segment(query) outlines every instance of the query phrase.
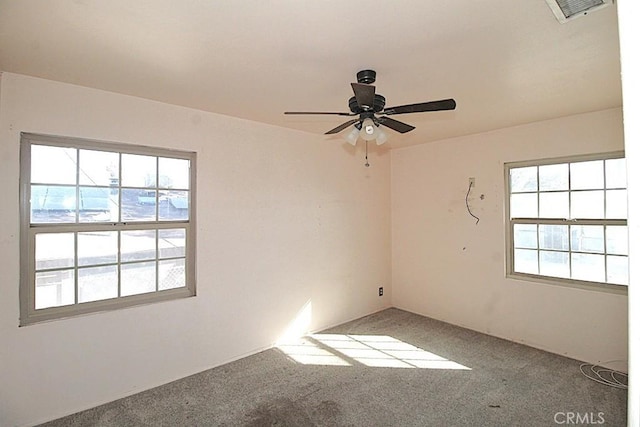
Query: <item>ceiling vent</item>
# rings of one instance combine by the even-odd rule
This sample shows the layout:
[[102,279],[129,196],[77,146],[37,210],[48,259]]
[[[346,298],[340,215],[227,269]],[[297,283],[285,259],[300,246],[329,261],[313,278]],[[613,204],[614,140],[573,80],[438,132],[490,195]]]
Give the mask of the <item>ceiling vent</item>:
[[568,21],[588,14],[594,11],[613,4],[613,0],[545,0],[560,23],[564,23]]

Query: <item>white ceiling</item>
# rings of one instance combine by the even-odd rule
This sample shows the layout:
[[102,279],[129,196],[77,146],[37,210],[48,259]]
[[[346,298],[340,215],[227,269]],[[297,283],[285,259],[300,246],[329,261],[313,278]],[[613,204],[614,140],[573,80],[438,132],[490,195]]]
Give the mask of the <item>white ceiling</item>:
[[347,100],[353,95],[350,85],[359,70],[369,68],[377,70],[376,92],[385,96],[390,106],[455,97],[459,108],[452,112],[434,112],[393,116],[418,128],[404,136],[393,132],[388,147],[399,147],[578,113],[622,106],[616,5],[560,25],[544,0],[404,0],[400,1],[362,0],[208,0],[0,0],[0,70],[78,84],[320,134],[349,119],[341,116],[284,116],[284,110],[348,111]]

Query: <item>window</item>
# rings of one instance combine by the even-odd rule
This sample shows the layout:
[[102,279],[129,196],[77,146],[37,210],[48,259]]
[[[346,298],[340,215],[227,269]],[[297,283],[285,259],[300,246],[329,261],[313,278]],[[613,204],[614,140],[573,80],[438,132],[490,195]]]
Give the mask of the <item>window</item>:
[[195,295],[195,153],[23,133],[21,139],[21,250],[20,325],[69,316]]
[[506,177],[509,199],[506,205],[509,223],[507,233],[508,256],[507,274],[512,277],[526,277],[582,286],[615,289],[625,289],[628,284],[628,246],[627,220],[626,163],[621,152],[604,155],[523,163],[505,164]]

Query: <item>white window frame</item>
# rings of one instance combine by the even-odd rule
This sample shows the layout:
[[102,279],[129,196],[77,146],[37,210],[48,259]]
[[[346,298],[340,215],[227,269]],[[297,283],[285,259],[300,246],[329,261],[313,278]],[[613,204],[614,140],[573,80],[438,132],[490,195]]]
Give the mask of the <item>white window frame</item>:
[[[196,227],[195,223],[196,201],[196,153],[159,148],[66,137],[44,135],[22,132],[20,144],[20,219],[21,223],[20,244],[20,326],[85,314],[195,296],[196,292]],[[188,218],[180,220],[167,220],[143,221],[119,222],[31,223],[31,145],[43,145],[129,154],[188,160],[190,165],[189,176]],[[120,296],[120,281],[118,281],[118,296],[114,298],[78,303],[78,248],[75,244],[74,276],[75,298],[74,304],[35,309],[35,256],[35,235],[42,233],[68,232],[77,237],[78,232],[97,231],[158,230],[184,227],[186,240],[184,257],[186,286],[172,289],[158,290],[156,277],[156,290],[148,293],[125,296]],[[116,265],[119,271],[122,264],[120,253],[118,253]],[[156,245],[156,270],[160,257]],[[154,187],[149,190],[158,190],[160,184],[158,178]],[[120,176],[117,185],[121,189]],[[76,182],[75,187],[79,188],[80,183]]]
[[[595,225],[612,226],[627,225],[627,219],[584,219],[568,218],[564,219],[552,218],[511,218],[510,210],[511,200],[511,186],[510,173],[511,169],[518,168],[582,162],[589,161],[625,158],[624,151],[611,152],[544,159],[540,160],[512,162],[504,163],[505,195],[506,255],[506,278],[531,281],[590,290],[594,290],[626,295],[628,291],[628,286],[624,285],[551,276],[519,272],[514,271],[514,256],[515,246],[513,229],[515,224],[560,225]],[[541,190],[534,191],[539,195]],[[572,254],[571,247],[567,252]],[[605,247],[604,255],[607,255]]]

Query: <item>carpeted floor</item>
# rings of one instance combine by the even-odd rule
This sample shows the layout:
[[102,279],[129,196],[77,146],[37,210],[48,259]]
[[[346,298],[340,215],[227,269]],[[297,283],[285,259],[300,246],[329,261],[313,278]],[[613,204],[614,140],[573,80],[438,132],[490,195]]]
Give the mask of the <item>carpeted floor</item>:
[[597,383],[585,377],[580,370],[581,362],[475,332],[396,309],[389,309],[372,315],[193,376],[92,409],[44,424],[49,427],[61,426],[401,426],[548,426],[567,424],[626,426],[626,390]]

